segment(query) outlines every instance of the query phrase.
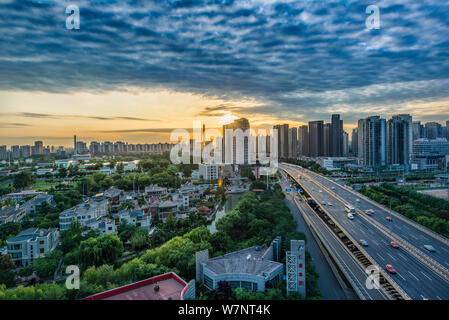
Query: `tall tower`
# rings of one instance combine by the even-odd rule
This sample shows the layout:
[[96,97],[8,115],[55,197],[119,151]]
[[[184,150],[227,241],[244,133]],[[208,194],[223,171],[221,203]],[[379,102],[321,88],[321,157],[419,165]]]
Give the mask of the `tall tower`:
[[75,155],[77,152],[77,146],[76,135],[74,135],[74,151]]
[[287,293],[296,292],[300,294],[306,299],[306,282],[305,259],[305,244],[304,240],[291,240],[290,245],[290,251],[286,251],[286,279],[287,283],[286,285]]

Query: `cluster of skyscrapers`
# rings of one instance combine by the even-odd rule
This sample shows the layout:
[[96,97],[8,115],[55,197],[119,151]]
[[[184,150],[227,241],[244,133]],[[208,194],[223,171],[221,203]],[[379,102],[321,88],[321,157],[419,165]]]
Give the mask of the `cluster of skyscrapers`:
[[35,141],[33,145],[14,145],[8,150],[6,145],[0,146],[0,160],[5,160],[10,158],[14,159],[23,158],[27,158],[33,155],[48,155],[60,151],[62,147],[57,148],[48,146],[45,148],[42,141]]
[[273,127],[278,131],[278,156],[281,158],[296,158],[297,156],[316,157],[341,157],[349,155],[349,146],[348,135],[343,129],[343,122],[338,114],[331,115],[331,123],[326,123],[322,120],[309,122],[308,125],[304,125],[299,127],[289,128],[288,124],[277,125]]
[[388,121],[378,116],[373,116],[358,120],[358,127],[352,131],[352,153],[358,157],[361,164],[370,167],[377,167],[397,165],[413,169],[445,168],[447,166],[446,159],[449,154],[448,130],[449,126],[449,120],[444,127],[435,122],[429,122],[425,126],[420,124],[420,122],[413,122],[412,116],[408,114],[400,114],[394,116]]

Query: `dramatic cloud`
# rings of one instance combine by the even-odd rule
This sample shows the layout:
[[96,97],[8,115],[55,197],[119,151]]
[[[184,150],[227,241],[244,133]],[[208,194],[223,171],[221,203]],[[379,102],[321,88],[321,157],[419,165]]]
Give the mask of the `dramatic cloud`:
[[[396,0],[309,0],[291,1],[245,0],[78,0],[81,19],[80,30],[65,29],[66,7],[72,1],[56,0],[1,0],[0,5],[0,90],[13,90],[61,92],[124,90],[131,87],[146,89],[166,89],[215,96],[224,99],[251,99],[260,102],[254,107],[227,105],[205,108],[198,114],[216,116],[222,111],[262,115],[281,119],[303,121],[322,119],[332,112],[341,112],[352,123],[357,117],[374,112],[393,113],[411,103],[428,103],[449,100],[449,2],[445,0],[422,0],[418,1]],[[380,8],[381,27],[378,31],[365,29],[366,7],[372,3]],[[33,117],[46,116],[34,113]]]

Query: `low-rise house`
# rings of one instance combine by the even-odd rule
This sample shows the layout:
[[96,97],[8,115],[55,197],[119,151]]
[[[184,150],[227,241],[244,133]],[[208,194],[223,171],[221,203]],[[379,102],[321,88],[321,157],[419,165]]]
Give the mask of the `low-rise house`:
[[72,208],[66,210],[61,213],[59,218],[60,224],[60,230],[62,231],[70,229],[70,226],[73,220],[76,219],[80,221],[81,225],[87,227],[88,222],[94,219],[98,219],[107,215],[108,201],[104,200],[98,201],[89,200]]
[[169,200],[167,200],[159,203],[158,208],[158,215],[160,220],[164,221],[170,214],[176,217],[178,209],[178,207],[177,203]]
[[15,201],[24,199],[31,196],[42,195],[46,195],[47,193],[48,192],[40,191],[29,190],[25,190],[21,192],[20,192],[5,194],[7,195],[2,196],[1,201],[3,201],[7,199],[10,199]]
[[120,222],[121,224],[124,220],[127,224],[133,225],[137,227],[144,228],[150,230],[152,221],[151,213],[145,213],[140,210],[125,210],[118,213]]
[[43,194],[45,195],[39,195],[28,201],[24,206],[27,214],[34,213],[36,213],[38,209],[42,204],[44,202],[45,202],[52,206],[55,204],[53,195]]
[[102,193],[104,197],[108,202],[112,209],[116,209],[120,206],[122,199],[124,195],[124,191],[123,190],[112,187]]
[[20,222],[26,214],[26,209],[18,204],[14,206],[3,206],[0,210],[0,224],[2,224],[10,222]]
[[145,187],[145,192],[146,196],[150,197],[153,196],[160,197],[166,195],[167,195],[167,188],[155,186],[151,185],[153,186],[149,186]]
[[8,253],[11,254],[14,261],[17,265],[25,266],[34,263],[36,259],[43,256],[47,253],[52,251],[57,247],[59,239],[59,231],[55,228],[44,229],[36,228],[30,228],[21,232],[17,235],[7,240]]
[[95,229],[100,231],[100,235],[107,234],[113,234],[117,232],[115,221],[111,219],[105,217],[101,217],[99,218],[94,218],[90,220],[85,222],[85,227],[86,225],[87,230],[93,230]]

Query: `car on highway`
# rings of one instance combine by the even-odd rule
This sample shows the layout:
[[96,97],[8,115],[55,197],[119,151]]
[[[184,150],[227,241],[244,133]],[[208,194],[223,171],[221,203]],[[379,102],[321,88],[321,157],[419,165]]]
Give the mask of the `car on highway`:
[[332,187],[332,190],[335,190],[335,187]]
[[371,209],[367,209],[366,211],[365,209],[365,213],[368,215],[371,215],[375,212]]
[[389,216],[387,216],[386,219],[387,221],[391,222],[392,220],[393,219]]
[[356,198],[356,202],[359,202],[361,200],[357,199]]
[[397,249],[398,247],[399,249],[399,244],[398,246],[397,242],[391,241],[390,244],[390,246]]
[[368,242],[365,240],[361,239],[360,241],[359,239],[359,242],[362,246],[367,247],[368,246]]
[[432,245],[424,245],[424,248],[427,250],[431,252],[435,252],[436,251]]
[[386,270],[391,274],[395,274],[397,273],[395,269],[391,264],[387,264],[386,266]]
[[348,212],[347,217],[348,219],[353,220],[354,218],[353,214],[349,213]]
[[329,202],[328,204],[329,206],[333,206],[332,203]]
[[322,205],[326,205],[326,202],[324,201],[323,200]]

